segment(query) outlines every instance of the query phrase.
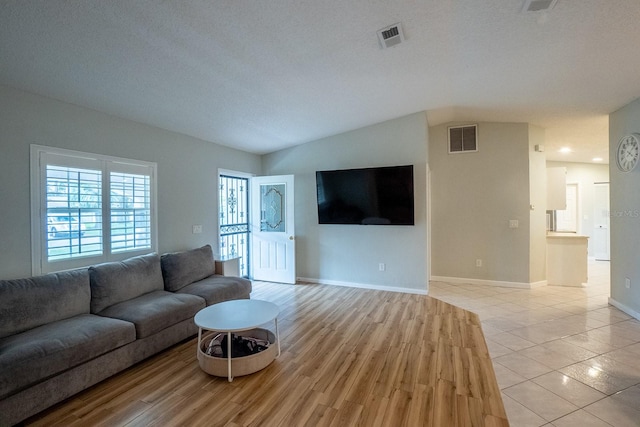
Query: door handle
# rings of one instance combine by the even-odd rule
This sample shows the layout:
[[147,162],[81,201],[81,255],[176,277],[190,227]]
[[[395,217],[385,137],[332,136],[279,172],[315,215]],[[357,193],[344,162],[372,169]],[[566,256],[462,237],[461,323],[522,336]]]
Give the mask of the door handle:
[[289,240],[294,240],[295,239],[294,236],[289,236]]

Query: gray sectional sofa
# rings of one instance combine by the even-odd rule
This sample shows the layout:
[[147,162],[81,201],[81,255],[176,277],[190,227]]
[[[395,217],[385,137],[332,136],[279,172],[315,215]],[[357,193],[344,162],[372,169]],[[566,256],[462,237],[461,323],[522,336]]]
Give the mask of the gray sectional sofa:
[[196,334],[197,328],[192,320],[196,312],[208,305],[227,300],[249,298],[252,289],[250,280],[216,275],[211,245],[193,250],[159,255],[155,253],[131,258],[124,261],[99,264],[87,268],[13,280],[0,280],[0,426],[14,425],[140,361]]

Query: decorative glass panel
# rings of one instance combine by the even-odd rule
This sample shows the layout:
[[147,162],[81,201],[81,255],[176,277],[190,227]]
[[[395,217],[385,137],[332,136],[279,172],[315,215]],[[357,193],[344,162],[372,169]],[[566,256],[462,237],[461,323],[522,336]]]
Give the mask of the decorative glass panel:
[[285,184],[278,184],[274,185],[260,185],[260,192],[261,222],[260,229],[264,232],[285,232]]

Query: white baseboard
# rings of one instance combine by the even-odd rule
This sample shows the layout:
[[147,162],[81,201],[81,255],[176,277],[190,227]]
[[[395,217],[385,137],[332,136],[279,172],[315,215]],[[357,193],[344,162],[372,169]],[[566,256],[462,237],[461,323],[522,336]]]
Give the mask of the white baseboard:
[[479,285],[503,287],[526,289],[532,289],[542,287],[548,285],[546,280],[535,282],[515,282],[501,281],[465,278],[437,276],[432,276],[430,281],[435,281],[459,284],[466,284]]
[[423,290],[419,289],[402,287],[367,284],[352,282],[337,281],[321,279],[299,277],[298,280],[305,282],[321,284],[327,285],[348,287],[375,290],[396,292],[426,295],[428,294],[428,289]]
[[625,313],[633,317],[638,320],[640,320],[640,312],[638,312],[625,305],[610,297],[609,296],[608,303],[619,309]]

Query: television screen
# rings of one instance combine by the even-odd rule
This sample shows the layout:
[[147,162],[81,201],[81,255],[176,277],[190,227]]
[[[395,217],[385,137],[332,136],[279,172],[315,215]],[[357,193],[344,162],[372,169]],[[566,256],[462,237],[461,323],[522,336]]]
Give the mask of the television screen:
[[414,200],[413,165],[325,171],[316,171],[316,177],[319,224],[352,224],[375,225],[414,225]]

